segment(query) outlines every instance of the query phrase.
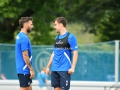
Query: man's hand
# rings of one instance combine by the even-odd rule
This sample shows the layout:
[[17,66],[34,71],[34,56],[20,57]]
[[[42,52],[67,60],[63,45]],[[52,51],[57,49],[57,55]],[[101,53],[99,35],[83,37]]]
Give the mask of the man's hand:
[[35,75],[34,70],[30,70],[30,77],[31,79],[35,77]]
[[47,76],[51,73],[50,72],[49,68],[46,68],[46,74]]
[[69,74],[73,74],[74,73],[74,69],[72,68],[71,67],[68,71]]

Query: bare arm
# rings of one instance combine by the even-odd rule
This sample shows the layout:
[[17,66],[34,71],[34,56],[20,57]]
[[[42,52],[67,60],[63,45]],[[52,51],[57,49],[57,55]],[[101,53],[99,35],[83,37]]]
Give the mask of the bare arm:
[[26,50],[22,52],[23,57],[26,64],[30,70],[31,72],[33,70],[32,66],[30,62],[30,59],[28,55],[28,50]]
[[76,50],[74,51],[73,52],[73,59],[71,69],[69,69],[68,73],[70,74],[74,73],[74,70],[77,62],[78,56],[78,51]]
[[28,55],[28,50],[23,51],[22,53],[24,60],[30,71],[30,78],[33,78],[35,75],[34,70],[30,62],[30,59]]
[[54,52],[53,52],[50,57],[49,61],[46,68],[46,75],[49,75],[50,71],[49,69],[52,63],[52,60],[54,56]]
[[77,62],[78,56],[78,51],[73,51],[73,58],[72,67],[74,70]]

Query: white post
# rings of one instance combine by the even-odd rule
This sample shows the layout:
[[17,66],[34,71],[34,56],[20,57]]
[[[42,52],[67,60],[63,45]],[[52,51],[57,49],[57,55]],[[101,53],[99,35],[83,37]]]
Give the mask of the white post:
[[115,43],[115,83],[118,84],[119,80],[119,40],[116,40]]

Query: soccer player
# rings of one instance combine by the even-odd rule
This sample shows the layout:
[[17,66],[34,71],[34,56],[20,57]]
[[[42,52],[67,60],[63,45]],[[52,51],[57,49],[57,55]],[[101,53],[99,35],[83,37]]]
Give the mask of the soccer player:
[[32,79],[35,75],[34,70],[32,64],[32,55],[31,44],[29,39],[27,35],[30,31],[31,33],[31,31],[33,27],[33,22],[32,24],[33,19],[30,17],[21,17],[20,21],[19,19],[19,24],[21,28],[21,30],[19,34],[17,35],[16,39],[15,50],[16,66],[18,77],[20,85],[20,90],[32,90],[32,85],[31,87]]
[[[50,59],[46,68],[46,74],[48,75],[50,72],[50,67],[52,63],[51,74],[51,84],[53,88],[54,86],[54,90],[69,90],[70,86],[70,80],[71,78],[70,77],[72,73],[73,75],[75,68],[78,56],[78,49],[76,37],[72,34],[66,30],[66,28],[67,20],[63,17],[59,17],[54,20],[54,27],[57,33],[60,33],[58,34],[60,35],[56,36],[54,44],[54,49],[52,54],[51,55]],[[73,52],[73,56],[72,54]]]

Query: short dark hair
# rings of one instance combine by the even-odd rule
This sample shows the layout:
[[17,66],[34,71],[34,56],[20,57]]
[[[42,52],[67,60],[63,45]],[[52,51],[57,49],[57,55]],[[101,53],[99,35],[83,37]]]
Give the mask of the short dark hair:
[[57,21],[58,23],[62,23],[65,28],[67,24],[67,20],[63,17],[59,17],[55,19],[54,22]]
[[29,20],[33,21],[32,17],[21,17],[20,21],[19,19],[19,24],[21,28],[23,28],[23,24],[29,21]]

